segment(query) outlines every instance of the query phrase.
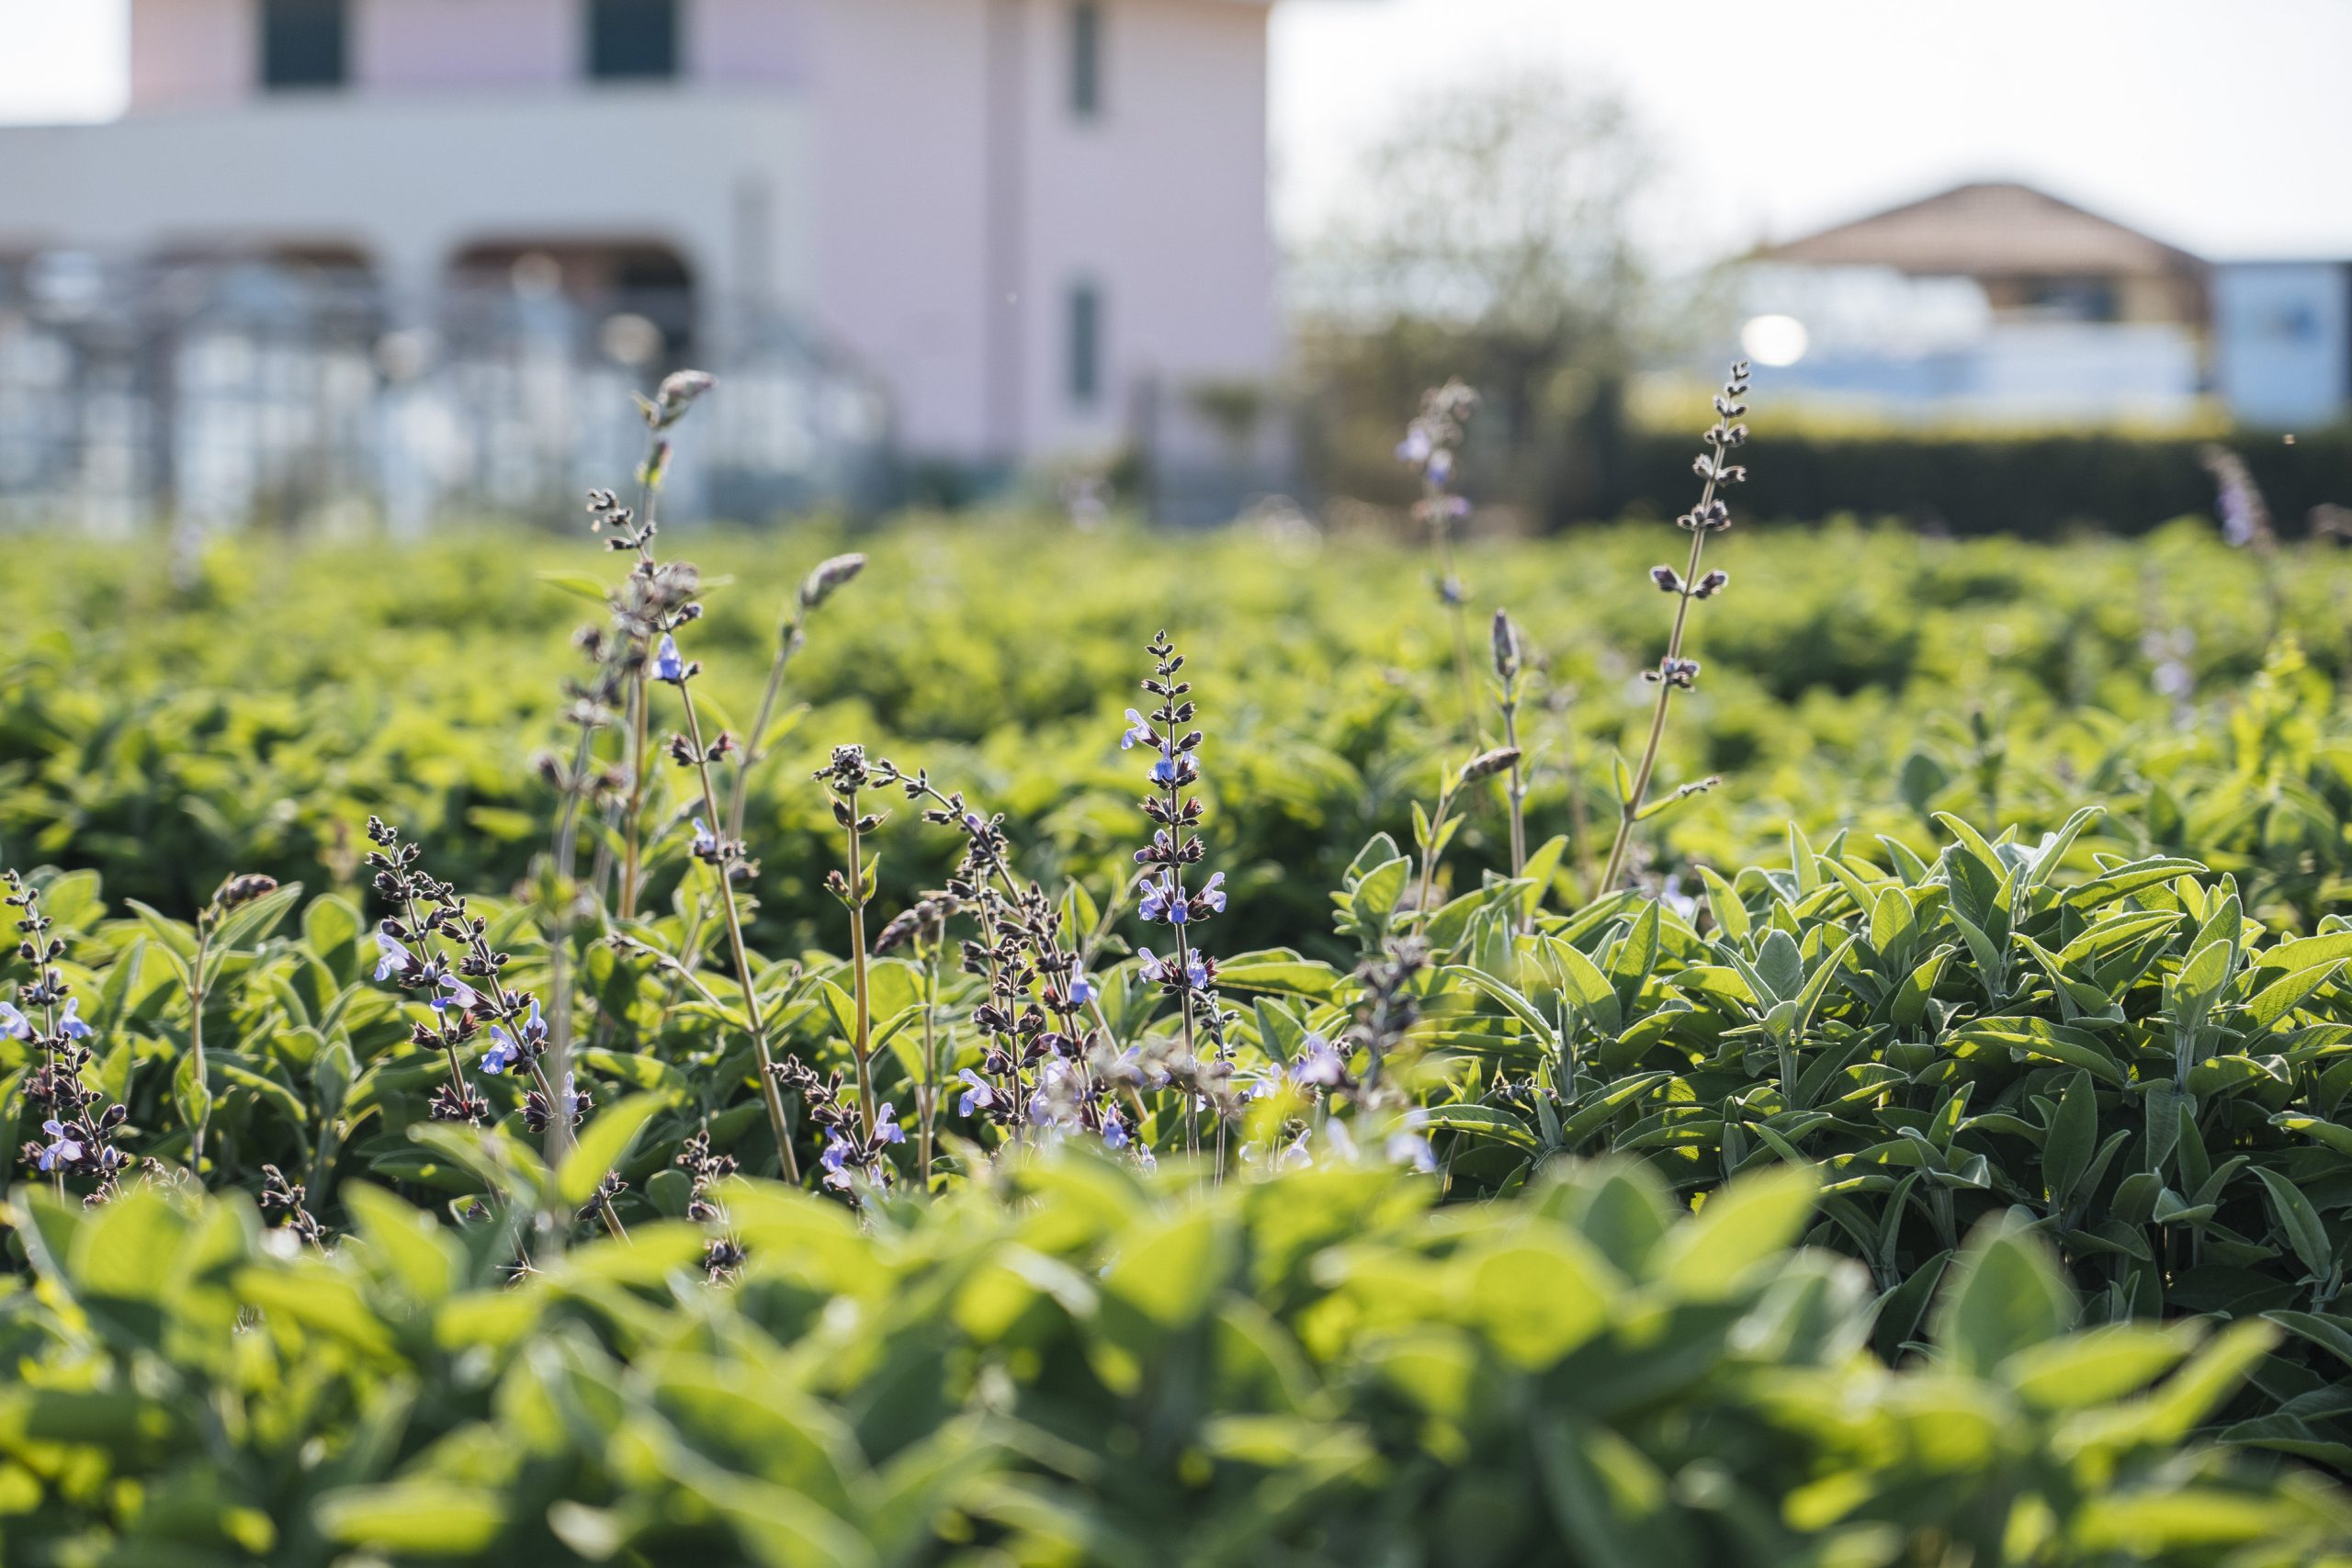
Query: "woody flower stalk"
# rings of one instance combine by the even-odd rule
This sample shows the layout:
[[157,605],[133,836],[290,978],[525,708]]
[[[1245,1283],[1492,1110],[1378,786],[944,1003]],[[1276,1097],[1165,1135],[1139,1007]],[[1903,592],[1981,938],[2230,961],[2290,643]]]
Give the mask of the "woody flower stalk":
[[186,978],[186,989],[190,1007],[190,1067],[194,1123],[191,1133],[190,1168],[201,1179],[211,1099],[204,1041],[204,1011],[212,974],[212,944],[220,933],[222,921],[231,911],[277,890],[276,879],[257,873],[231,876],[220,886],[197,919],[197,950]]
[[940,892],[924,898],[889,921],[876,939],[875,951],[878,956],[911,942],[924,976],[922,1011],[922,1077],[916,1088],[918,1136],[917,1165],[923,1190],[929,1192],[935,1151],[940,1066],[940,994],[947,921],[958,912],[961,901],[953,894]]
[[1419,473],[1423,492],[1414,514],[1428,526],[1440,566],[1435,589],[1451,617],[1460,714],[1465,740],[1473,726],[1474,689],[1465,611],[1466,592],[1456,571],[1453,538],[1454,527],[1470,514],[1470,502],[1451,490],[1456,454],[1467,419],[1478,410],[1478,394],[1457,378],[1425,393],[1419,412],[1396,448],[1397,458]]
[[879,828],[885,814],[860,812],[859,794],[872,780],[862,746],[836,746],[827,765],[813,775],[831,791],[833,817],[845,832],[847,870],[830,872],[825,886],[844,905],[849,916],[854,1019],[851,1046],[855,1071],[858,1105],[867,1139],[875,1137],[877,1114],[871,1065],[871,1008],[869,989],[869,957],[865,931],[865,911],[874,896],[878,860],[865,856],[865,837]]
[[1156,828],[1150,843],[1136,853],[1143,873],[1137,914],[1147,923],[1169,924],[1176,945],[1172,960],[1161,961],[1148,948],[1139,949],[1142,975],[1176,997],[1180,1015],[1184,1055],[1177,1076],[1185,1082],[1187,1152],[1199,1153],[1198,1111],[1204,1102],[1213,1106],[1216,1074],[1199,1057],[1202,1032],[1222,1056],[1222,1021],[1215,997],[1215,964],[1193,950],[1191,924],[1225,911],[1224,874],[1213,874],[1195,892],[1187,889],[1184,869],[1203,860],[1206,847],[1197,829],[1205,811],[1200,796],[1186,793],[1200,781],[1201,731],[1188,728],[1197,715],[1189,682],[1178,678],[1184,660],[1162,630],[1147,645],[1155,671],[1141,687],[1159,704],[1148,716],[1128,708],[1121,749],[1149,744],[1157,753],[1146,777],[1158,793],[1145,796],[1140,808]]
[[[618,516],[611,547],[638,553],[637,571],[650,570],[655,563],[650,543],[658,531],[656,509],[673,448],[665,433],[684,417],[692,404],[714,386],[714,378],[699,370],[680,370],[664,378],[651,399],[638,397],[638,407],[650,434],[648,453],[639,470],[639,505],[633,516]],[[638,656],[630,661],[628,686],[628,794],[624,811],[624,858],[619,907],[622,919],[633,915],[640,889],[643,810],[650,750],[650,694],[642,638],[634,639]]]
[[[701,613],[694,599],[699,576],[689,563],[657,563],[651,544],[659,530],[655,509],[673,452],[667,433],[715,383],[704,371],[682,370],[664,378],[651,399],[636,399],[650,438],[639,472],[639,505],[629,509],[609,490],[591,491],[587,502],[592,532],[605,534],[610,550],[633,555],[628,574],[607,596],[611,626],[585,627],[575,641],[595,668],[591,680],[566,682],[566,720],[579,731],[569,767],[552,754],[539,757],[537,768],[562,799],[553,845],[548,939],[551,1010],[548,1076],[569,1081],[572,1049],[572,998],[568,963],[572,932],[583,901],[576,882],[579,817],[582,804],[592,798],[618,818],[623,848],[617,914],[631,919],[640,888],[644,804],[650,730],[649,672],[654,637]],[[625,725],[622,761],[598,765],[594,760],[595,735],[614,722],[616,701]],[[594,881],[601,897],[609,852],[600,847]],[[569,1132],[559,1118],[550,1123],[559,1145]]]
[[32,981],[17,988],[13,1000],[0,1000],[0,1033],[39,1047],[43,1064],[26,1077],[23,1090],[26,1105],[41,1111],[40,1141],[25,1143],[19,1154],[27,1166],[51,1178],[54,1190],[62,1198],[67,1174],[96,1178],[96,1185],[85,1202],[102,1203],[119,1192],[119,1175],[131,1161],[111,1143],[128,1115],[122,1103],[102,1106],[105,1097],[85,1086],[81,1076],[95,1055],[85,1043],[96,1032],[78,1016],[79,1001],[57,964],[65,954],[65,942],[51,934],[53,920],[41,912],[39,892],[12,870],[0,874],[6,905],[17,910],[17,956],[32,969]]
[[1667,648],[1657,669],[1645,673],[1659,688],[1641,762],[1621,790],[1621,820],[1605,869],[1595,887],[1596,896],[1614,890],[1624,869],[1635,825],[1671,803],[1712,785],[1712,779],[1680,788],[1668,800],[1645,807],[1674,691],[1693,689],[1701,666],[1682,653],[1690,604],[1718,594],[1727,585],[1728,575],[1721,570],[1700,571],[1707,536],[1730,527],[1729,506],[1717,496],[1717,490],[1745,481],[1746,468],[1729,462],[1729,454],[1747,440],[1747,426],[1737,422],[1747,411],[1738,400],[1747,392],[1747,363],[1735,363],[1721,394],[1714,399],[1717,422],[1702,434],[1706,448],[1694,461],[1693,470],[1704,481],[1697,505],[1677,522],[1692,536],[1687,566],[1680,574],[1666,564],[1652,568],[1651,579],[1661,591],[1675,596],[1675,610]]

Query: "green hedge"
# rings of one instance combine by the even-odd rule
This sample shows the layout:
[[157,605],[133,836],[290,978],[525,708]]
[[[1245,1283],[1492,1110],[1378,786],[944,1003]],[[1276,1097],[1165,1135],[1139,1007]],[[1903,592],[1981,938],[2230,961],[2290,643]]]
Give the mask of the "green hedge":
[[[1920,436],[1822,437],[1770,431],[1759,424],[1759,439],[1770,443],[1770,461],[1754,463],[1740,502],[1751,515],[1807,521],[1839,514],[1894,518],[1961,535],[2047,538],[2084,527],[2136,535],[2184,515],[2211,516],[2215,508],[2215,483],[2199,459],[2206,441],[2098,434],[1945,438]],[[2244,435],[2222,442],[2246,460],[2282,534],[2300,536],[2312,509],[2324,504],[2352,505],[2352,426],[2301,434],[2290,446],[2275,436]],[[1619,488],[1603,498],[1600,513],[1672,516],[1690,505],[1692,438],[1651,433],[1629,438]]]
[[[0,1297],[0,1555],[12,1564],[425,1562],[840,1565],[1032,1563],[1328,1565],[2034,1563],[2308,1565],[2352,1544],[2352,1501],[2311,1476],[2277,1472],[2188,1438],[2262,1354],[2268,1327],[2132,1325],[2069,1335],[2076,1306],[2038,1244],[2007,1228],[1978,1233],[1938,1303],[1931,1364],[1890,1373],[1869,1355],[1870,1285],[1854,1265],[1786,1247],[1805,1224],[1814,1180],[1794,1168],[1737,1181],[1686,1220],[1638,1167],[1583,1166],[1518,1201],[1431,1217],[1423,1181],[1338,1169],[1220,1185],[1069,1156],[1008,1164],[992,1182],[920,1211],[885,1207],[863,1227],[822,1200],[736,1181],[719,1191],[748,1259],[732,1289],[684,1282],[706,1236],[675,1222],[558,1256],[544,1240],[528,1278],[503,1279],[512,1224],[452,1224],[356,1188],[356,1235],[322,1257],[272,1247],[245,1201],[141,1192],[95,1212],[20,1189],[14,1201],[40,1282]],[[507,1170],[508,1189],[527,1203],[533,1177]]]

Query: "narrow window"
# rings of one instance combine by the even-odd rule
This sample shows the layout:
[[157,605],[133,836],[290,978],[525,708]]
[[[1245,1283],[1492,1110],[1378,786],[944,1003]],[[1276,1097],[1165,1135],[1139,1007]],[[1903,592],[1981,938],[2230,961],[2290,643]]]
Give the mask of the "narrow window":
[[261,15],[261,82],[266,90],[296,90],[339,86],[346,80],[346,0],[264,0]]
[[590,77],[599,80],[669,79],[678,74],[679,25],[677,0],[588,0],[588,66]]
[[1072,405],[1090,408],[1099,401],[1103,382],[1102,366],[1103,314],[1101,290],[1092,283],[1079,283],[1070,288],[1068,299],[1068,394]]
[[1069,107],[1074,119],[1091,121],[1100,118],[1102,103],[1102,19],[1100,0],[1073,0],[1069,15]]

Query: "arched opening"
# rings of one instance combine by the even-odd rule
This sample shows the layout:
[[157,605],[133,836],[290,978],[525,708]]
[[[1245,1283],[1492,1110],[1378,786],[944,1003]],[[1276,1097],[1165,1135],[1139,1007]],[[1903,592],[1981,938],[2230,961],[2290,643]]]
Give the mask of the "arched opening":
[[697,295],[692,268],[675,248],[657,240],[514,237],[478,241],[458,250],[448,265],[453,292],[473,308],[561,306],[600,352],[638,368],[683,360],[694,352]]

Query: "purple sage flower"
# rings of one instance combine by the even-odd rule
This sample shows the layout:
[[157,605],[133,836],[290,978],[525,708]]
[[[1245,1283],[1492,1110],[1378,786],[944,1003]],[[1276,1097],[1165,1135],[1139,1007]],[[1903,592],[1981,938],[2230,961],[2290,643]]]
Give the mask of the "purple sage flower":
[[39,1168],[43,1171],[52,1170],[61,1163],[70,1165],[81,1160],[85,1153],[83,1144],[69,1135],[67,1130],[58,1120],[52,1118],[43,1122],[41,1131],[52,1140],[43,1147],[38,1160]]
[[1226,874],[1219,872],[1212,874],[1193,900],[1209,913],[1222,914],[1227,907],[1227,896],[1222,890]]
[[493,1043],[482,1055],[479,1063],[481,1070],[492,1076],[501,1076],[522,1060],[524,1054],[520,1043],[503,1027],[493,1024],[487,1030]]
[[428,1004],[437,1010],[447,1010],[452,1007],[464,1010],[469,1010],[481,1005],[481,998],[476,991],[454,975],[445,973],[439,979],[439,987],[446,995],[431,998]]
[[389,979],[396,973],[404,970],[414,963],[413,955],[402,943],[379,929],[375,934],[379,952],[379,961],[374,972],[374,978],[379,982]]
[[1324,1088],[1335,1087],[1345,1079],[1346,1057],[1320,1034],[1310,1033],[1306,1038],[1301,1052],[1292,1065],[1291,1073],[1294,1081],[1303,1086]]

